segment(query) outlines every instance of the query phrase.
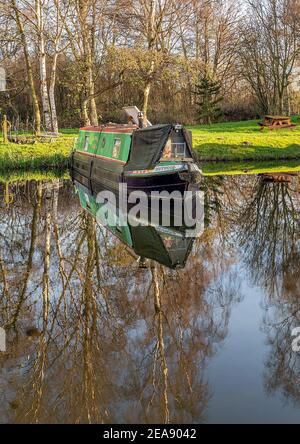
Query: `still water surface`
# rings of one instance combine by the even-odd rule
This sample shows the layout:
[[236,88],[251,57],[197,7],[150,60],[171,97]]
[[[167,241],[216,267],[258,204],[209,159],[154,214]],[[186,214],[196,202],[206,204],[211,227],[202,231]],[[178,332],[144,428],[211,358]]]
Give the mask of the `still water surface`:
[[[153,261],[139,261],[135,252],[104,228],[99,226],[91,215],[82,208],[72,183],[67,180],[16,182],[8,186],[1,185],[0,266],[0,324],[7,330],[7,353],[0,353],[0,422],[21,423],[63,423],[67,422],[116,423],[221,423],[300,422],[300,355],[292,351],[291,329],[300,325],[300,175],[275,178],[245,175],[206,177],[203,187],[205,194],[205,231],[193,244],[187,255],[184,268],[175,270]],[[170,247],[173,242],[164,237],[164,245]]]

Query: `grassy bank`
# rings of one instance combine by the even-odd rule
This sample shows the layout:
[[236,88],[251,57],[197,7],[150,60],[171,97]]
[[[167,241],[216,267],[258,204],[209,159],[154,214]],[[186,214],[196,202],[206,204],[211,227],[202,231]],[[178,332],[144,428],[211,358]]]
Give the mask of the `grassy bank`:
[[24,170],[48,169],[53,168],[65,168],[68,163],[68,159],[73,143],[73,138],[69,138],[63,137],[52,143],[45,143],[27,144],[21,145],[9,143],[5,144],[0,142],[0,171],[23,169]]
[[300,172],[300,158],[299,160],[281,161],[272,161],[245,162],[204,162],[201,166],[204,176],[229,175],[243,175],[260,174],[268,172],[276,173],[291,172]]
[[[295,117],[294,122],[299,125],[293,130],[260,131],[257,121],[235,122],[215,124],[210,126],[197,126],[189,127],[192,131],[194,149],[203,165],[206,161],[238,161],[242,162],[253,161],[271,161],[300,159],[300,117]],[[76,129],[61,130],[61,137],[53,143],[38,143],[31,145],[4,144],[0,141],[0,171],[38,169],[63,168],[67,166],[69,154],[78,133]]]
[[14,170],[0,172],[0,183],[9,183],[29,181],[40,181],[60,179],[61,180],[69,180],[70,178],[69,171],[66,169],[62,170],[62,169],[50,169],[46,170]]
[[215,124],[210,126],[196,126],[190,127],[193,134],[193,145],[195,150],[201,161],[231,161],[264,160],[300,159],[300,118],[296,117],[292,119],[298,125],[293,131],[292,129],[271,131],[265,129],[262,133],[256,121],[235,122]]

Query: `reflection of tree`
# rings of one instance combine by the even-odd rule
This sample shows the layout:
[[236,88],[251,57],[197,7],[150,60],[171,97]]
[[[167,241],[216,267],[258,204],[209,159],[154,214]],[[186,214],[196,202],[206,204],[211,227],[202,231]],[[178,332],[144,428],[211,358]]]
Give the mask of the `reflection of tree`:
[[263,329],[266,334],[270,350],[265,363],[265,388],[268,393],[273,394],[278,390],[288,400],[300,405],[300,362],[299,355],[292,351],[292,338],[291,333],[294,327],[300,326],[300,315],[299,296],[300,292],[299,265],[300,256],[299,243],[300,239],[299,196],[299,176],[294,177],[282,175],[269,175],[247,179],[239,193],[232,210],[232,218],[237,240],[245,260],[250,270],[253,281],[267,290],[267,296],[265,302],[265,316],[263,322]]
[[292,297],[291,295],[288,300],[279,300],[273,303],[271,307],[269,302],[266,311],[266,315],[264,321],[264,330],[268,338],[268,343],[270,350],[266,360],[265,379],[265,385],[267,392],[272,394],[277,391],[280,391],[286,400],[290,400],[299,407],[300,405],[300,355],[292,350],[292,338],[291,333],[294,328],[300,326],[300,314],[299,291]]
[[293,287],[292,277],[298,268],[298,263],[300,255],[299,246],[299,234],[300,224],[298,204],[299,200],[299,193],[291,189],[291,183],[266,182],[263,177],[258,177],[250,191],[247,198],[247,204],[243,199],[240,205],[240,210],[236,215],[237,237],[238,241],[245,255],[246,260],[251,270],[253,279],[256,283],[268,289],[270,294],[281,293],[280,284],[287,292],[289,286]]
[[222,198],[223,192],[222,188],[223,180],[223,176],[206,176],[202,184],[201,188],[204,192],[204,201],[205,209],[204,222],[205,226],[210,226],[212,220],[215,214],[219,214],[221,210],[222,206]]
[[37,196],[35,201],[33,205],[33,213],[30,234],[30,244],[27,261],[26,270],[22,280],[21,289],[20,295],[17,302],[15,312],[12,318],[12,324],[14,325],[19,315],[26,296],[26,293],[28,284],[32,270],[33,262],[33,257],[35,250],[35,246],[37,235],[37,229],[40,213],[41,204],[42,192],[41,184],[38,184],[37,189]]
[[[132,412],[139,413],[138,422],[167,422],[188,423],[199,422],[204,416],[206,407],[209,401],[209,392],[204,373],[207,359],[215,353],[217,345],[222,343],[227,333],[230,308],[239,298],[237,283],[232,280],[226,284],[219,278],[220,269],[217,264],[218,254],[215,250],[215,263],[211,267],[203,265],[208,257],[213,257],[212,247],[204,241],[196,243],[196,249],[193,253],[195,261],[191,261],[188,269],[172,272],[156,265],[152,267],[147,294],[153,297],[155,313],[143,314],[144,329],[142,335],[138,336],[133,343],[128,344],[128,354],[132,357],[128,371],[136,376],[134,385],[125,391],[129,404],[126,411],[125,422],[133,422]],[[139,398],[143,408],[137,407],[132,401]],[[221,268],[225,267],[224,256],[220,261]]]
[[6,420],[19,422],[196,422],[202,419],[209,397],[208,387],[203,375],[207,359],[216,351],[217,344],[221,344],[226,335],[231,305],[238,299],[238,283],[223,283],[221,275],[231,264],[229,253],[220,254],[213,230],[202,240],[196,241],[186,270],[170,271],[154,264],[148,269],[140,270],[123,245],[106,231],[97,227],[92,217],[80,208],[67,183],[55,181],[13,185],[15,203],[9,208],[0,208],[2,220],[0,235],[1,246],[0,273],[2,297],[0,301],[0,323],[7,325],[9,336],[9,353],[3,356],[0,365],[6,371],[0,372],[0,416]]

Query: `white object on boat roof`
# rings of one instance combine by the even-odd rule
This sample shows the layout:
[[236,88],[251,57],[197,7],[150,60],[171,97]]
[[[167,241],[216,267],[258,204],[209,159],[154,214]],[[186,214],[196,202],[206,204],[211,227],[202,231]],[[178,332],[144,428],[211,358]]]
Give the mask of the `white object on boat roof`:
[[[135,106],[129,106],[127,107],[123,107],[123,109],[127,117],[131,118],[132,122],[137,125],[139,125],[139,118],[140,110]],[[152,126],[151,122],[148,119],[147,122],[147,126]]]

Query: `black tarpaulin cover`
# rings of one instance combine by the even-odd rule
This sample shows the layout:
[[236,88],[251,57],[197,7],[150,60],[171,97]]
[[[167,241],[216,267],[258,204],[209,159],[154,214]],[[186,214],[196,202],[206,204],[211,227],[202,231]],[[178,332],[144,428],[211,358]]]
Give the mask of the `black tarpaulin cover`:
[[149,169],[153,169],[159,160],[172,130],[172,124],[164,124],[162,125],[156,125],[137,130],[133,134],[132,139],[132,143],[129,161],[125,166],[123,170],[127,171]]
[[183,134],[187,144],[188,149],[192,157],[196,162],[196,157],[194,152],[193,150],[192,137],[192,133],[191,131],[184,128],[183,129]]

